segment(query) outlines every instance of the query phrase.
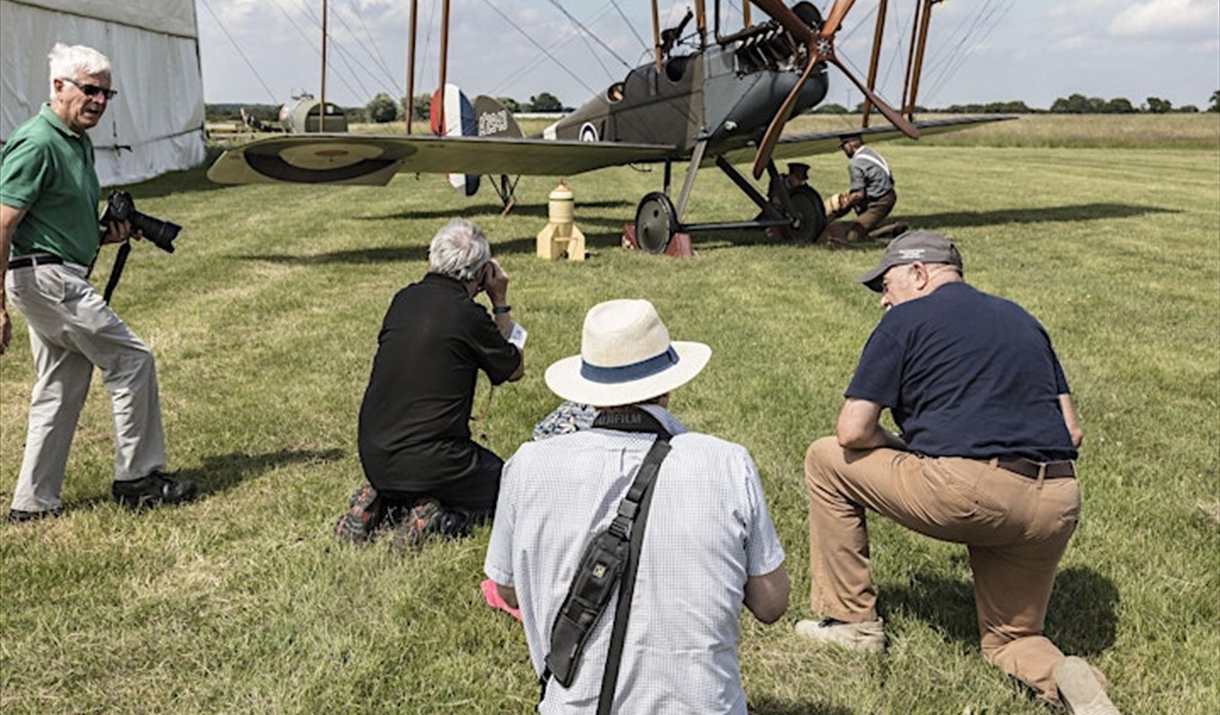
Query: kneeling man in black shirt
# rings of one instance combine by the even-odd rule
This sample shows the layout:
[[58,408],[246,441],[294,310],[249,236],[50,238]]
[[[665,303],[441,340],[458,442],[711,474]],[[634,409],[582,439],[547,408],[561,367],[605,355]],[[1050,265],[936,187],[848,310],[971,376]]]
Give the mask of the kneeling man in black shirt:
[[[456,218],[434,235],[429,252],[430,269],[423,279],[400,290],[393,299],[383,321],[369,381],[359,415],[358,446],[367,483],[354,493],[348,509],[335,526],[338,538],[355,543],[366,542],[387,516],[398,523],[391,546],[397,549],[416,549],[429,534],[465,535],[473,524],[490,517],[495,509],[503,459],[472,440],[469,424],[478,370],[485,372],[493,385],[520,379],[524,373],[523,354],[524,332],[513,322],[507,300],[508,276],[492,258],[487,238],[472,222]],[[492,314],[473,299],[484,290],[492,302]]]

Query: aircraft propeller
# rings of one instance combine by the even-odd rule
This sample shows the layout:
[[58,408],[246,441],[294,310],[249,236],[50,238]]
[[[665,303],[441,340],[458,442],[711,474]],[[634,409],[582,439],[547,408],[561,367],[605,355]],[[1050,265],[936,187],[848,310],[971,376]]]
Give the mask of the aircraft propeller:
[[783,128],[793,112],[799,94],[818,63],[825,61],[835,65],[893,125],[909,138],[918,139],[919,130],[897,111],[882,100],[847,69],[836,56],[834,48],[834,37],[855,0],[836,0],[820,30],[815,30],[803,21],[781,0],[750,0],[757,6],[775,20],[797,40],[805,44],[808,59],[806,68],[769,126],[757,150],[753,167],[754,179],[760,178],[765,171]]

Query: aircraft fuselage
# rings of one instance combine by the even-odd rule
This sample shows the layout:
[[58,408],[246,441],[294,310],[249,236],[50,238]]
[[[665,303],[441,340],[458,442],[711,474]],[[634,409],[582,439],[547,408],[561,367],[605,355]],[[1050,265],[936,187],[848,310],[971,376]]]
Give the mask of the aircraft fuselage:
[[[688,157],[698,140],[708,139],[708,153],[715,155],[757,141],[797,82],[803,67],[786,43],[781,46],[785,50],[768,52],[765,43],[741,41],[724,45],[712,45],[701,51],[667,58],[660,73],[652,63],[631,70],[624,81],[616,83],[546,130],[545,138],[672,145],[675,159]],[[797,113],[820,104],[828,89],[824,67],[814,73],[798,95]]]

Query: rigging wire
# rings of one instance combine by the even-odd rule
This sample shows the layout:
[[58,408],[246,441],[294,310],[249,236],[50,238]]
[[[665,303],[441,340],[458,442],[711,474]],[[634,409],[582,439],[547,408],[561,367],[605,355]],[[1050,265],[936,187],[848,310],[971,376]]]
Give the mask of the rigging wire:
[[[335,18],[351,36],[353,40],[364,52],[372,62],[374,67],[385,75],[379,79],[364,64],[360,65],[370,77],[380,82],[385,82],[397,93],[401,94],[401,84],[395,80],[376,45],[361,14],[346,8],[342,13],[338,11],[341,6],[336,6]],[[361,41],[361,35],[354,30],[344,17],[348,12],[352,12],[360,23],[363,30],[364,41]],[[332,35],[332,40],[339,39]],[[355,62],[355,56],[350,57]],[[377,50],[375,55],[373,50]]]
[[[906,79],[906,64],[902,59],[910,56],[910,31],[916,22],[915,13],[899,13],[899,9],[896,5],[889,9],[889,15],[897,17],[898,27],[892,31],[896,37],[897,48],[889,54],[889,61],[882,75],[884,81],[888,85],[900,71],[903,75],[901,82],[905,85]],[[887,17],[887,27],[890,21]],[[898,107],[900,112],[902,107]]]
[[[359,75],[351,68],[351,63],[345,55],[346,49],[335,43],[335,38],[333,32],[327,32],[328,44],[342,63],[333,65],[335,79],[353,96],[370,96],[367,89],[359,79]],[[316,14],[311,6],[303,0],[298,0],[300,8],[304,9],[304,13],[313,23],[315,28],[320,34],[322,30],[321,18]],[[358,95],[349,82],[349,74],[352,81],[359,85],[361,94]],[[315,53],[321,59],[321,48],[315,48]]]
[[[969,52],[961,50],[968,39],[973,38],[977,44],[985,41],[1015,5],[1016,0],[988,0],[977,14],[979,19],[970,28],[963,32],[962,38],[952,50],[946,63],[946,67],[934,77],[933,92],[946,84],[949,80],[961,67],[969,56]],[[983,26],[978,37],[974,38],[974,32],[979,26]]]
[[372,67],[384,73],[384,77],[379,77],[377,72],[373,72],[367,64],[356,57],[345,38],[340,38],[338,33],[332,31],[327,33],[328,42],[346,64],[356,83],[367,96],[372,96],[360,80],[361,73],[378,88],[385,88],[388,82],[390,88],[395,88],[396,84],[386,69],[368,49],[368,45],[372,44],[372,38],[362,41],[359,33],[355,32],[344,16],[345,12],[342,5],[332,4],[331,16],[344,30],[355,44],[361,48],[372,62]]
[[627,18],[617,0],[610,0],[610,3],[614,8],[623,22],[633,34],[638,42],[645,51],[648,51],[649,45],[635,29],[634,24]]
[[573,16],[556,0],[550,0],[548,1],[586,35],[598,43],[604,49],[617,59],[624,67],[631,68],[629,64],[610,47],[595,34],[591,32],[588,28]]
[[[429,13],[426,24],[423,59],[418,70],[419,77],[425,75],[430,66],[429,66],[431,54],[430,50],[432,38],[432,30],[437,8],[437,4],[434,2],[429,5]],[[423,94],[430,103],[432,94],[433,93],[425,91]],[[437,69],[439,75],[439,65]],[[415,51],[413,47],[411,51]]]
[[[889,65],[879,76],[873,90],[877,94],[884,100],[888,92],[884,90],[892,77],[894,65],[899,59],[906,47],[903,33],[905,26],[897,32],[899,51],[888,53]],[[866,14],[856,15],[850,25],[845,21],[836,35],[849,39],[871,19],[874,24],[878,8],[874,6]],[[863,70],[847,56],[836,52],[837,58],[858,78],[867,83],[867,70]],[[850,104],[852,98],[858,97],[857,105],[864,104],[865,98],[849,79],[845,91],[846,101]],[[870,34],[867,41],[870,51],[872,46],[872,35]],[[885,32],[886,39],[895,32],[891,29]],[[849,105],[848,110],[855,110]],[[836,46],[840,45],[836,38]]]
[[[493,94],[520,78],[527,75],[549,58],[542,54],[538,54],[530,61],[519,67],[501,82],[497,86],[493,91]],[[577,37],[579,33],[571,32],[563,39],[554,44],[553,50],[561,49]],[[598,20],[610,10],[610,6],[604,6],[601,11],[587,21],[594,22]]]
[[279,101],[258,72],[255,66],[241,49],[220,18],[211,7],[207,0],[202,0],[205,8],[212,17],[238,53],[267,93],[274,105]]
[[489,0],[483,0],[483,2],[506,21],[519,33],[564,71],[590,94],[596,93],[585,81],[556,57],[545,47],[534,39],[527,33],[510,17],[501,10]]
[[[984,0],[982,4],[973,6],[970,14],[960,20],[947,37],[952,41],[930,46],[931,55],[924,61],[920,94],[924,97],[935,96],[968,59],[970,54],[966,46],[969,41],[980,42],[988,36],[1015,4],[1016,0]],[[878,78],[876,91],[884,97],[886,93],[879,89],[892,83],[899,67],[905,68],[905,57],[909,51],[908,36],[912,25],[916,20],[915,14],[899,13],[896,7],[892,11],[898,15],[901,26],[896,31],[898,49],[887,55],[886,66]],[[854,17],[850,24],[845,23],[839,34],[848,38],[865,22],[876,16],[876,7],[866,14]],[[840,53],[839,59],[861,77],[866,77],[850,59]],[[861,96],[856,88],[849,86],[846,90],[847,101]],[[887,29],[885,38],[890,39],[892,31]]]

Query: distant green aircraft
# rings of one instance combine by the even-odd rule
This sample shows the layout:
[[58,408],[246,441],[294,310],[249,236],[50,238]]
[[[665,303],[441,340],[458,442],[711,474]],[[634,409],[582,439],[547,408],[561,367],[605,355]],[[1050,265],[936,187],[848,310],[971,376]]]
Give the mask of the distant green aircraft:
[[[322,109],[322,102],[309,93],[303,93],[293,98],[293,105],[285,104],[280,106],[278,113],[279,126],[264,122],[248,113],[242,108],[240,112],[243,124],[258,132],[317,133],[343,133],[348,131],[348,120],[342,109],[333,103],[327,102],[324,115]],[[323,117],[321,127],[319,125],[319,116]]]

